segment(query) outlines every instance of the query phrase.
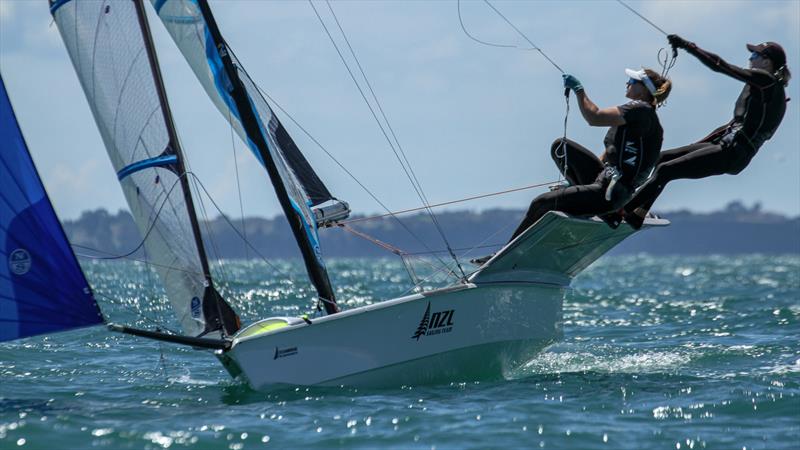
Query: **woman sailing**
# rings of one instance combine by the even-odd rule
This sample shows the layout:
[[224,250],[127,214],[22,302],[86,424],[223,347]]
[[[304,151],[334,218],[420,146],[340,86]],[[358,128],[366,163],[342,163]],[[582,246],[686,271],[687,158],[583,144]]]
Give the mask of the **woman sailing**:
[[[610,128],[604,139],[605,151],[599,158],[589,150],[577,143],[568,139],[558,139],[551,145],[551,155],[570,185],[540,195],[533,200],[523,220],[513,234],[511,241],[540,219],[546,212],[556,210],[572,215],[589,217],[618,211],[630,200],[636,188],[647,179],[658,158],[663,138],[663,130],[654,109],[665,101],[671,89],[671,82],[654,71],[647,69],[637,71],[626,69],[628,79],[625,96],[631,100],[623,105],[601,109],[590,100],[580,81],[572,75],[563,74],[564,86],[575,92],[581,114],[590,126],[606,126]],[[621,220],[619,213],[603,217],[610,226],[616,228]],[[491,259],[491,255],[471,260],[476,264],[482,264]]]
[[677,179],[695,179],[724,174],[736,175],[744,169],[766,140],[771,138],[783,119],[787,101],[784,89],[791,76],[786,64],[785,52],[779,44],[772,42],[746,46],[751,53],[749,60],[750,69],[742,68],[729,64],[717,55],[706,51],[676,35],[669,35],[669,43],[676,49],[683,49],[694,56],[713,71],[721,73],[746,83],[736,102],[733,119],[715,130],[699,142],[663,152],[660,156],[652,177],[641,188],[625,207],[625,221],[635,228],[640,228],[650,208],[668,183]]

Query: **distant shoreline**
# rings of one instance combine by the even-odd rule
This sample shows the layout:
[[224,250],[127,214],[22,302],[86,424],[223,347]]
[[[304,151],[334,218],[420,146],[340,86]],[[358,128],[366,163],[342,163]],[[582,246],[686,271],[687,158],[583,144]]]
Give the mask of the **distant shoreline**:
[[[647,253],[657,255],[746,254],[754,253],[773,254],[800,254],[800,218],[762,211],[759,203],[749,208],[738,202],[732,202],[722,210],[708,213],[695,213],[685,210],[662,213],[663,217],[671,221],[670,227],[647,231],[634,235],[612,251],[613,254]],[[231,258],[252,258],[259,254],[265,257],[284,258],[300,257],[285,218],[245,218],[245,234],[253,247],[249,249],[224,218],[218,217],[202,227],[212,233],[204,235],[207,241],[213,240],[214,257]],[[474,249],[468,256],[475,256],[490,253],[506,240],[525,211],[496,209],[481,212],[461,211],[439,212],[437,217],[452,247],[460,253],[484,241],[485,247]],[[78,219],[64,221],[64,228],[72,244],[80,247],[82,253],[93,253],[87,248],[108,254],[125,254],[138,246],[141,237],[129,213],[121,210],[115,214],[100,209],[84,212]],[[401,216],[405,228],[391,217],[354,223],[352,227],[408,253],[444,250],[444,244],[426,214]],[[338,228],[320,230],[321,246],[326,257],[380,257],[393,255],[377,245]],[[233,220],[234,226],[241,227],[242,221]]]

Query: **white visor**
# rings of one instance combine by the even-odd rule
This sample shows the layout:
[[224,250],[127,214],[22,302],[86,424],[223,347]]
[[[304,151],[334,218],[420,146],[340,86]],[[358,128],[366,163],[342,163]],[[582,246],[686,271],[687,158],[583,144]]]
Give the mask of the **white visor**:
[[637,71],[625,68],[625,72],[630,78],[635,80],[642,81],[645,86],[652,95],[656,94],[657,90],[653,83],[647,75],[644,69]]

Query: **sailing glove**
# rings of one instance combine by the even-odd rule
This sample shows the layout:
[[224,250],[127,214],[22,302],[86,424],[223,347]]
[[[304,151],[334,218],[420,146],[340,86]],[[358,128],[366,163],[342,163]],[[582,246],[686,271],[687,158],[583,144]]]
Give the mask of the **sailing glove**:
[[672,34],[667,36],[669,44],[671,45],[674,50],[680,48],[685,49],[692,45],[692,43],[675,34]]
[[570,89],[576,93],[576,94],[584,90],[584,89],[580,81],[574,76],[570,74],[562,74],[565,89]]

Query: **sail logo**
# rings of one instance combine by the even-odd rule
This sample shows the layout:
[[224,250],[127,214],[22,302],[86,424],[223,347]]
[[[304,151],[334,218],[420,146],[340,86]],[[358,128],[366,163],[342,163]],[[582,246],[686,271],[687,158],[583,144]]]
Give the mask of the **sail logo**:
[[28,251],[21,248],[19,248],[11,252],[9,256],[8,262],[11,272],[17,275],[23,275],[29,272],[32,264],[32,259]]
[[426,310],[414,334],[411,338],[418,341],[423,336],[432,336],[451,332],[454,325],[453,321],[454,309],[439,311],[431,313],[431,307],[429,301]]
[[279,349],[278,347],[275,347],[274,360],[285,357],[296,355],[298,352],[298,348],[296,347],[291,347],[283,349]]
[[191,311],[191,316],[196,319],[200,318],[201,314],[201,302],[199,298],[194,296],[191,300],[191,305],[190,303]]

